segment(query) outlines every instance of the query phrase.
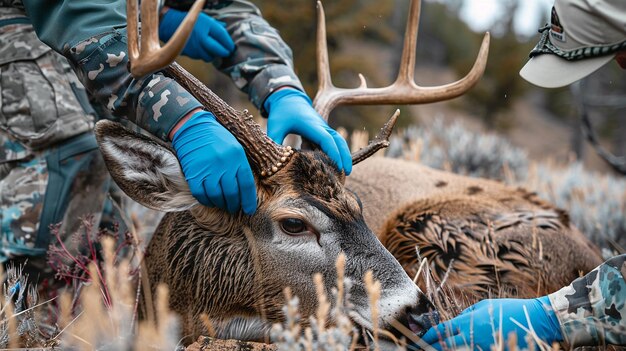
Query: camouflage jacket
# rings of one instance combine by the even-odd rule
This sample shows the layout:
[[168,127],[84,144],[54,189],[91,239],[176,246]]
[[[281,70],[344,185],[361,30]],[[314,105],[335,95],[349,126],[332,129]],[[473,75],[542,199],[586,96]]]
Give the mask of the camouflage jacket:
[[93,128],[94,114],[88,101],[87,94],[65,58],[52,50],[38,39],[23,10],[16,8],[0,7],[0,163],[24,159],[32,154],[32,150],[40,150],[79,134],[85,133]]
[[[237,47],[233,55],[225,59],[214,61],[214,65],[221,71],[229,75],[238,88],[247,93],[252,103],[265,115],[263,108],[263,103],[269,94],[278,87],[288,85],[303,90],[300,82],[293,70],[292,51],[282,39],[276,29],[270,26],[261,16],[259,9],[248,1],[236,0],[208,0],[205,5],[205,13],[227,24],[227,28]],[[189,0],[165,0],[164,5],[181,10],[188,10],[195,1]]]
[[607,345],[626,345],[626,253],[610,259],[589,273],[549,296],[552,305],[560,322],[562,333],[566,341],[571,347]]
[[[24,6],[40,39],[54,49],[66,56],[84,85],[96,101],[107,107],[113,117],[126,119],[165,141],[169,132],[182,117],[200,105],[196,99],[173,80],[158,73],[135,80],[128,71],[128,63],[125,8],[126,0],[0,0],[6,6]],[[260,16],[259,10],[247,1],[210,1],[205,11],[227,23],[227,28],[237,46],[236,52],[229,58],[215,63],[218,68],[231,76],[239,88],[248,93],[252,101],[259,109],[268,95],[277,87],[289,85],[302,89],[292,67],[291,51],[275,31]]]

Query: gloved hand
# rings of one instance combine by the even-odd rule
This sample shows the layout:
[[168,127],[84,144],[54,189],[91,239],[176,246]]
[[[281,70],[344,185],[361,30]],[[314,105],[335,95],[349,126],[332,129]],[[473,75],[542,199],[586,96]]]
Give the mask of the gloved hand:
[[[213,18],[201,12],[199,17],[183,50],[182,54],[194,59],[201,59],[207,62],[211,62],[217,57],[228,57],[235,49],[235,44],[226,29],[224,23]],[[173,9],[168,9],[166,13],[161,18],[159,26],[159,38],[163,41],[167,42],[173,35],[187,13]]]
[[212,113],[205,111],[200,111],[195,114],[177,130],[172,139],[172,143],[193,196],[203,205],[211,207],[218,207],[234,213],[241,209],[248,215],[255,213],[257,202],[255,181],[243,147],[239,143],[231,133],[218,123]]
[[268,113],[267,134],[275,142],[281,144],[286,136],[291,133],[297,134],[319,146],[336,164],[340,171],[344,171],[346,175],[350,175],[352,168],[352,160],[349,148],[345,140],[323,120],[321,116],[313,109],[311,101],[305,93],[293,88],[283,88],[273,93],[265,100],[264,107]]
[[[454,346],[460,347],[465,345],[470,346],[473,338],[473,350],[478,350],[478,346],[483,350],[490,350],[495,341],[493,331],[502,335],[505,341],[503,346],[508,349],[507,341],[510,332],[515,332],[517,336],[517,344],[520,350],[527,348],[526,336],[527,332],[513,322],[512,319],[529,330],[528,320],[530,320],[534,332],[538,338],[550,345],[554,342],[563,340],[558,320],[552,308],[548,296],[534,299],[492,299],[484,300],[468,308],[456,317],[432,328],[422,337],[423,341],[438,350],[443,350],[442,345],[445,341],[447,351],[455,348]],[[525,306],[528,313],[528,319],[524,311]]]

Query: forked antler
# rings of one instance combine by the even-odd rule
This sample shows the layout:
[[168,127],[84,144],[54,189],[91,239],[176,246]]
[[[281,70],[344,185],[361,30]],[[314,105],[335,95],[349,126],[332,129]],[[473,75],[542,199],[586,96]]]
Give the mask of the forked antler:
[[258,175],[262,177],[270,176],[284,166],[293,152],[291,148],[274,143],[254,120],[247,110],[237,111],[216,95],[201,82],[173,61],[183,48],[205,0],[197,0],[183,22],[174,35],[164,47],[160,46],[158,35],[158,11],[157,0],[142,0],[141,9],[142,27],[141,44],[139,48],[137,17],[137,0],[127,0],[128,41],[131,71],[134,77],[139,78],[159,70],[174,79],[186,89],[208,110],[214,114],[218,122],[224,126],[239,142],[246,152],[253,170]]
[[[455,82],[441,86],[427,87],[421,87],[415,83],[414,78],[416,47],[421,0],[411,0],[404,40],[402,55],[398,75],[394,83],[386,87],[378,88],[368,88],[364,77],[359,74],[361,82],[359,88],[349,89],[339,88],[334,86],[331,78],[326,37],[325,15],[321,2],[317,2],[318,15],[317,42],[318,90],[314,100],[314,107],[326,121],[333,109],[340,105],[403,104],[419,104],[440,101],[454,98],[463,94],[477,83],[484,72],[487,60],[490,37],[489,32],[485,34],[476,60],[470,72],[463,78]],[[352,154],[354,164],[374,153],[380,148],[388,146],[388,137],[397,117],[397,111],[373,141],[366,147]]]

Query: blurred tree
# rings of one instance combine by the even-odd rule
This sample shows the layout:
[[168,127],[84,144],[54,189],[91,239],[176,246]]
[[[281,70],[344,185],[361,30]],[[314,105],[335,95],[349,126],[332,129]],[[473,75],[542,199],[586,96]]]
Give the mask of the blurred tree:
[[[597,138],[605,140],[605,145],[596,146],[605,149],[604,151],[596,150],[599,154],[607,152],[615,154],[608,157],[623,171],[626,164],[626,120],[624,112],[626,112],[626,81],[616,78],[623,74],[617,64],[611,62],[593,74],[582,80],[575,87],[579,88],[572,90],[572,98],[578,103],[580,108],[575,112],[575,118],[578,129],[580,129],[580,119],[583,113],[587,115],[592,126],[590,132],[595,134]],[[579,158],[583,156],[581,151]]]
[[607,151],[611,152],[618,157],[626,158],[626,82],[623,78],[625,72],[614,62],[610,62],[597,71],[571,86],[555,89],[540,89],[543,96],[541,101],[544,107],[553,115],[571,127],[570,149],[578,160],[584,160],[588,145],[581,128],[581,114],[586,112],[600,141]]
[[[531,42],[524,43],[519,41],[513,27],[513,18],[518,6],[518,0],[503,0],[500,5],[504,7],[503,15],[493,24],[488,63],[482,80],[472,89],[468,92],[460,107],[482,117],[487,126],[500,130],[505,130],[511,127],[514,120],[505,115],[515,100],[523,94],[527,85],[517,74],[533,45]],[[483,34],[471,31],[465,22],[460,19],[460,11],[461,7],[457,1],[450,4],[445,4],[434,2],[428,3],[428,16],[422,16],[422,24],[423,28],[420,32],[422,36],[427,35],[430,41],[439,42],[438,47],[443,47],[445,52],[443,64],[447,64],[456,72],[459,77],[467,73],[475,59]],[[431,45],[427,45],[429,52],[421,55],[432,55]]]

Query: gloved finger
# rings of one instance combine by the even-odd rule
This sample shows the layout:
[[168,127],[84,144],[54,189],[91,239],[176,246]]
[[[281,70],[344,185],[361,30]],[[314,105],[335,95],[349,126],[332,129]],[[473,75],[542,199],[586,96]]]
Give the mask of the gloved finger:
[[303,130],[302,136],[319,146],[323,152],[327,154],[329,158],[335,162],[339,170],[343,170],[343,166],[342,159],[339,153],[339,151],[334,139],[326,129],[317,127],[319,128],[314,128]]
[[239,188],[239,193],[241,197],[241,206],[244,213],[248,215],[252,215],[256,211],[257,203],[256,187],[253,175],[250,166],[246,164],[239,167],[237,173],[237,177]]
[[223,45],[211,37],[204,37],[201,41],[201,47],[211,55],[215,57],[228,57],[231,51],[227,50]]
[[282,145],[283,142],[287,134],[287,131],[283,128],[271,128],[268,126],[267,134],[269,138],[273,140],[276,143]]
[[209,33],[211,38],[212,38],[228,51],[228,53],[225,57],[229,55],[235,49],[235,45],[230,35],[226,29],[226,27],[224,23],[220,21],[216,21],[223,25],[212,26]]
[[224,198],[222,189],[220,183],[220,177],[209,177],[203,181],[204,190],[211,202],[214,206],[222,209],[226,209],[226,206]]
[[[446,350],[450,351],[460,349],[469,349],[471,342],[466,339],[465,335],[461,333],[450,337],[448,337],[441,341],[431,345],[435,349],[439,351]],[[489,348],[486,349],[489,350]]]
[[189,184],[190,191],[194,197],[200,203],[205,206],[213,206],[213,204],[209,199],[205,192],[202,182],[191,180],[192,181],[188,181],[188,186]]
[[188,55],[190,57],[196,59],[200,59],[204,61],[205,62],[212,62],[215,58],[210,52],[203,47],[202,49],[197,51],[198,56],[197,54],[194,58],[194,56]]
[[329,131],[335,141],[342,160],[343,168],[346,175],[350,174],[352,170],[352,157],[348,146],[346,141],[339,133],[332,129],[329,130]]
[[439,324],[435,326],[430,328],[422,337],[423,341],[428,344],[433,344],[447,337],[455,335],[459,332],[459,328],[455,326],[454,319]]
[[241,207],[241,201],[237,176],[237,170],[233,172],[226,172],[222,177],[220,182],[226,204],[226,208],[228,212],[232,214],[237,212]]

